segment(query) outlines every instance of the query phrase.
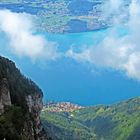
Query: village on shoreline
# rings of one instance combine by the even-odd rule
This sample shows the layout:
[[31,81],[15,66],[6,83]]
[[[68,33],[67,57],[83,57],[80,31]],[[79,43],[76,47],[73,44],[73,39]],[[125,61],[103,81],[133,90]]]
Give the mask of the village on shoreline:
[[52,102],[48,102],[45,106],[44,104],[42,111],[55,112],[74,112],[72,111],[78,110],[83,108],[85,107],[75,104],[73,104],[69,102],[57,102],[59,103]]

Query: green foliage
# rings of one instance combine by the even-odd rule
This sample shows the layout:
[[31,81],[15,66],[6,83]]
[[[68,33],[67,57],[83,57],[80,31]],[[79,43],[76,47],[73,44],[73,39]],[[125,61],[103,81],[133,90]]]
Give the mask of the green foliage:
[[[67,140],[68,137],[72,138],[69,140],[77,140],[75,139],[76,135],[80,140],[91,140],[95,139],[100,140],[139,140],[140,138],[140,98],[135,98],[120,103],[108,106],[97,106],[84,108],[76,111],[71,114],[64,115],[63,113],[56,113],[42,112],[41,117],[43,121],[43,123],[47,131],[51,134],[56,136],[55,139],[58,140],[63,139]],[[63,134],[66,133],[66,135]],[[92,137],[89,136],[94,136]]]
[[26,140],[22,134],[23,134],[24,128],[25,123],[26,124],[27,126],[26,127],[31,124],[27,124],[31,119],[31,116],[29,112],[26,99],[27,95],[32,95],[33,97],[36,92],[39,96],[43,96],[42,92],[34,82],[22,75],[13,62],[5,58],[1,57],[0,58],[0,87],[3,80],[4,79],[6,79],[7,82],[6,85],[10,92],[11,102],[13,106],[9,108],[9,107],[5,110],[4,114],[0,115],[0,139],[6,138],[6,140]]
[[20,71],[18,70],[13,62],[5,58],[1,57],[0,58],[0,81],[4,78],[6,78],[8,80],[8,84],[10,91],[12,103],[13,104],[17,106],[23,107],[22,108],[26,113],[27,109],[26,101],[25,97],[30,94],[37,93],[41,93],[42,95],[42,92],[34,82],[29,79],[28,79],[20,73]]
[[68,115],[67,113],[55,113],[43,112],[41,115],[43,122],[45,130],[51,135],[49,136],[56,140],[95,140],[95,134],[89,131],[91,130],[89,129],[77,120],[75,120],[69,116]]
[[19,107],[13,106],[9,108],[8,108],[4,114],[0,116],[0,139],[3,140],[5,138],[7,140],[15,140],[13,139],[20,140],[24,140],[24,137],[20,134],[22,134],[22,129],[24,125],[24,121],[22,121],[26,118],[25,117],[23,113],[21,108]]

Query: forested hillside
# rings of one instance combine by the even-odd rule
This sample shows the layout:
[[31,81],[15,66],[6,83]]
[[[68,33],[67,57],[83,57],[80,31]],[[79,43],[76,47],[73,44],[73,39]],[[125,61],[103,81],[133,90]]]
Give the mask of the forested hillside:
[[[129,100],[112,105],[108,106],[98,105],[100,106],[88,107],[84,108],[76,111],[72,113],[60,113],[42,112],[41,117],[46,130],[50,132],[56,140],[95,140],[139,140],[140,138],[140,98],[135,98]],[[55,134],[53,133],[56,132]]]
[[22,75],[13,62],[3,57],[0,57],[0,140],[6,139],[7,140],[46,140],[48,139],[43,131],[39,116],[43,104],[42,101],[43,94],[41,90],[34,82]]

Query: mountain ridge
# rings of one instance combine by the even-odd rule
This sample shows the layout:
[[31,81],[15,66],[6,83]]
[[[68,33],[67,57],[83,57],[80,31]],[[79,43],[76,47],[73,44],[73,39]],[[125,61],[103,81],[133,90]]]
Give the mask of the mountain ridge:
[[48,140],[47,136],[44,132],[40,119],[39,115],[43,106],[42,97],[43,99],[43,94],[41,90],[34,82],[22,75],[19,69],[17,69],[15,63],[8,59],[0,56],[0,139],[13,140],[13,139],[20,140]]
[[[53,138],[57,140],[60,140],[65,139],[69,140],[69,137],[71,138],[70,140],[109,140],[136,140],[140,139],[140,131],[139,133],[140,121],[139,117],[140,115],[140,97],[135,97],[137,98],[132,98],[125,101],[111,105],[101,105],[89,107],[86,107],[75,111],[71,113],[55,113],[45,111],[47,112],[42,112],[41,117],[44,127],[50,133],[48,134],[53,134]],[[50,131],[47,126],[51,127]],[[53,133],[54,131],[52,130],[55,130],[55,134]]]

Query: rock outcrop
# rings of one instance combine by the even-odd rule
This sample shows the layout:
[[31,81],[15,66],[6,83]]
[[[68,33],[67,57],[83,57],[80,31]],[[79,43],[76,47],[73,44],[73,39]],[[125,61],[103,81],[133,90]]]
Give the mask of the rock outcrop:
[[43,94],[42,92],[34,82],[28,79],[22,75],[13,62],[5,58],[1,57],[0,58],[0,139],[13,140],[13,139],[18,140],[47,140],[49,139],[44,132],[40,119],[40,113],[43,106],[42,100]]
[[4,109],[7,107],[11,106],[11,102],[10,93],[8,86],[8,83],[6,78],[4,78],[1,80],[0,87],[0,116],[3,112],[4,114]]
[[46,136],[44,138],[44,134],[42,125],[40,119],[40,114],[43,107],[42,100],[42,95],[38,93],[34,93],[34,95],[30,96],[32,95],[28,95],[26,98],[28,108],[31,118],[33,118],[34,121],[31,121],[30,124],[32,126],[30,130],[28,131],[31,131],[32,136],[36,139],[34,140],[45,140],[47,139]]

